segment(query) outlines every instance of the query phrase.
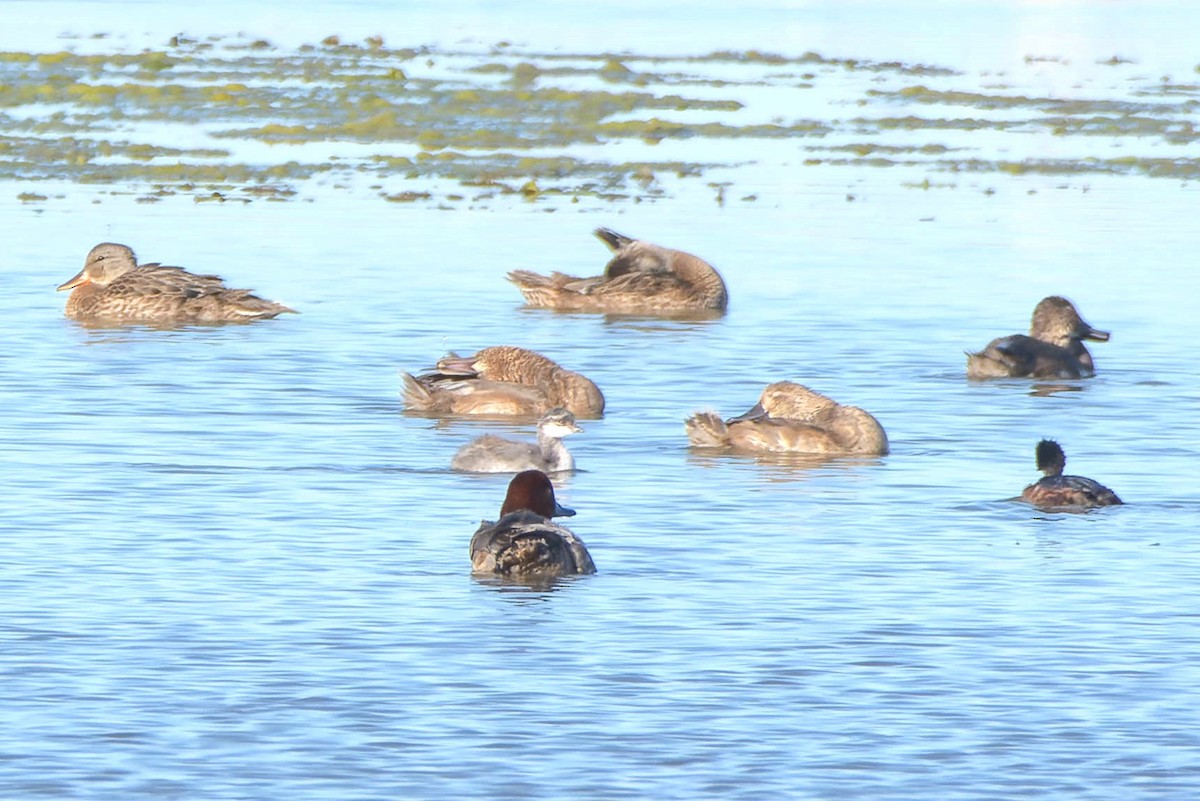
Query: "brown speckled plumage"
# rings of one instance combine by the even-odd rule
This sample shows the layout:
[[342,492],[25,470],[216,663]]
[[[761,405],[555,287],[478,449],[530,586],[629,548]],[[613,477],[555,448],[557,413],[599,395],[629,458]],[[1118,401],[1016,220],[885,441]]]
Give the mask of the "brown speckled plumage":
[[533,351],[513,346],[496,346],[483,349],[469,357],[447,356],[438,362],[435,370],[419,376],[403,373],[405,406],[410,410],[423,413],[537,417],[560,406],[580,418],[597,418],[603,415],[605,401],[600,389],[586,377],[563,368],[553,361]]
[[758,404],[743,415],[724,421],[712,411],[698,413],[684,421],[690,443],[696,447],[728,449],[745,453],[798,453],[820,455],[885,455],[890,449],[884,429],[872,415],[857,407],[843,405],[800,384],[785,381],[774,383],[765,388]]
[[156,264],[138,265],[133,251],[128,246],[112,243],[101,243],[89,252],[83,269],[76,276],[59,286],[59,290],[72,289],[65,308],[65,316],[84,321],[127,323],[171,324],[242,322],[274,317],[282,313],[295,311],[286,306],[257,297],[249,290],[228,288],[218,276],[193,274],[181,268]]
[[580,278],[556,272],[546,276],[526,270],[511,271],[507,276],[519,289],[529,306],[561,310],[640,314],[667,314],[704,311],[724,312],[728,304],[727,289],[719,273],[705,261],[691,254],[630,238],[605,228],[597,228],[594,233],[615,252],[601,276]]
[[1110,489],[1092,479],[1078,476],[1064,475],[1066,457],[1060,445],[1052,440],[1041,440],[1036,449],[1037,468],[1045,474],[1043,478],[1023,490],[1022,499],[1029,503],[1042,509],[1053,509],[1069,511],[1123,504],[1120,498]]

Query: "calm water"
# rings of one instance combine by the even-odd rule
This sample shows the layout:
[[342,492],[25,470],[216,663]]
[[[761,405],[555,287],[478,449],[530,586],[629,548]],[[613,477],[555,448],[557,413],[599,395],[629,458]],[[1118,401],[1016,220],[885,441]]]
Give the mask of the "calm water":
[[[1181,799],[1200,792],[1197,443],[1200,439],[1197,186],[1147,177],[939,175],[918,168],[804,167],[802,148],[731,141],[725,170],[651,203],[501,199],[472,209],[384,203],[373,193],[307,187],[312,202],[142,205],[91,186],[36,186],[50,202],[21,204],[25,183],[0,185],[0,338],[0,532],[0,796],[17,799],[908,798]],[[60,32],[127,31],[130,48],[163,32],[245,32],[300,42],[337,30],[385,33],[394,43],[496,38],[518,23],[528,45],[686,52],[720,45],[935,63],[959,69],[963,87],[998,68],[1034,96],[1081,86],[1094,98],[1167,73],[1185,82],[1200,53],[1165,7],[1128,4],[916,4],[907,15],[871,4],[759,4],[756,15],[701,4],[692,30],[669,25],[680,6],[617,5],[604,26],[531,6],[478,4],[449,13],[417,4],[410,19],[365,1],[332,11],[236,10],[228,27],[153,3],[64,3],[61,27],[14,2],[0,4],[23,48],[58,49]],[[404,416],[398,372],[492,344],[527,345],[596,380],[609,398],[608,415],[568,441],[581,470],[558,485],[600,572],[544,592],[472,580],[466,546],[479,519],[495,515],[508,478],[458,476],[447,465],[460,444],[486,430],[532,437],[532,428]],[[594,273],[607,252],[589,233],[597,224],[691,251],[722,269],[733,299],[727,318],[708,322],[626,320],[526,311],[502,274],[512,267]],[[63,318],[60,284],[100,240],[127,241],[144,257],[213,272],[301,309],[302,315],[246,327],[88,330]],[[744,412],[767,382],[788,378],[872,411],[888,430],[894,453],[882,459],[806,465],[689,453],[681,420],[694,409]],[[1023,382],[967,383],[962,351],[1024,328],[1038,298],[1063,293],[1113,339],[1094,348],[1099,377],[1042,395]],[[1085,515],[1046,515],[1009,500],[1034,478],[1033,445],[1043,435],[1061,440],[1074,470],[1112,486],[1128,505]],[[1034,131],[986,145],[1020,158],[1063,148],[1058,138]],[[1140,62],[1117,75],[1094,63],[1117,53]],[[727,181],[734,199],[720,206],[705,181]],[[1029,54],[1062,56],[1064,69],[1023,62]],[[913,189],[924,176],[955,188]],[[1098,149],[1156,147],[1097,141]]]

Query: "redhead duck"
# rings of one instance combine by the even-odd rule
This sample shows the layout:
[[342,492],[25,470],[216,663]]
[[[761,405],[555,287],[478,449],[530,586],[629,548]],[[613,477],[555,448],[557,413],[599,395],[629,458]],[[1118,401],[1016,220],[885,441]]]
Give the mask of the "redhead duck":
[[1061,446],[1053,440],[1043,439],[1036,446],[1036,462],[1038,470],[1045,474],[1043,478],[1023,490],[1021,498],[1040,509],[1084,509],[1123,504],[1113,491],[1091,479],[1079,476],[1063,475],[1066,458]]
[[403,373],[405,405],[409,410],[427,413],[447,414],[537,417],[556,407],[562,407],[577,417],[597,418],[603,415],[604,397],[598,387],[584,376],[564,369],[553,361],[531,350],[508,346],[485,347],[469,358],[451,354],[438,361],[434,371],[416,377]]
[[690,443],[697,447],[730,449],[747,453],[801,453],[821,455],[883,455],[889,452],[888,440],[882,427],[872,415],[855,406],[845,406],[800,384],[784,380],[765,387],[758,404],[745,413],[725,421],[713,412],[700,412],[687,419],[685,424]]
[[596,569],[584,543],[571,531],[550,521],[549,517],[575,514],[557,504],[550,479],[540,470],[528,470],[518,474],[511,480],[498,522],[483,521],[471,539],[470,550],[471,562],[475,573],[521,578],[547,578],[565,575],[596,573]]
[[694,255],[628,237],[606,228],[598,228],[594,232],[615,254],[607,264],[603,275],[589,278],[578,278],[556,272],[546,277],[523,269],[510,272],[507,278],[518,287],[529,306],[571,311],[647,314],[666,314],[691,311],[726,311],[729,296],[721,276],[711,265]]
[[562,437],[582,432],[573,415],[565,409],[555,408],[546,413],[537,423],[537,444],[514,441],[490,434],[480,437],[465,445],[456,453],[451,462],[452,469],[468,472],[512,472],[535,469],[550,473],[572,471],[575,465],[574,459],[562,442]]
[[1111,334],[1093,328],[1083,320],[1071,302],[1059,296],[1051,296],[1040,301],[1034,309],[1029,335],[1018,334],[994,339],[980,352],[967,354],[967,375],[973,379],[1020,377],[1073,379],[1092,377],[1095,371],[1092,357],[1081,340],[1107,341]]
[[152,264],[138,265],[134,252],[124,244],[101,243],[89,252],[82,271],[58,287],[59,291],[73,289],[64,310],[68,317],[80,320],[134,323],[220,323],[272,318],[282,313],[296,313],[290,307],[255,296],[250,290],[228,288],[218,276],[193,274],[181,268]]

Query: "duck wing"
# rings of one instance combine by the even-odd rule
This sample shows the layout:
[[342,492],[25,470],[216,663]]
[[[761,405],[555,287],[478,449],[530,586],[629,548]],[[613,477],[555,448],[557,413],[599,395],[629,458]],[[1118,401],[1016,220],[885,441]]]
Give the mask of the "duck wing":
[[251,290],[228,288],[219,276],[194,274],[182,268],[149,263],[122,275],[105,289],[105,301],[113,306],[143,310],[147,316],[186,321],[213,322],[268,318],[286,312],[295,313],[290,307],[255,296]]
[[1060,476],[1048,476],[1025,488],[1022,494],[1022,498],[1033,505],[1043,509],[1083,509],[1124,504],[1112,490],[1094,480],[1080,476],[1062,475]]
[[992,340],[981,352],[968,354],[968,376],[977,378],[1000,377],[1022,377],[1071,379],[1087,377],[1093,374],[1066,348],[1025,335],[1017,334]]
[[524,293],[528,291],[535,292],[563,292],[579,294],[589,294],[592,288],[606,280],[605,276],[583,277],[577,277],[558,272],[553,272],[548,275],[543,275],[527,270],[513,270],[508,273],[507,278],[513,283]]
[[531,469],[546,470],[548,466],[547,461],[539,447],[528,443],[511,440],[492,434],[486,434],[462,446],[452,459],[451,464],[452,469],[467,472],[498,473],[515,473]]
[[440,414],[458,414],[509,417],[537,417],[553,406],[539,389],[514,383],[433,373],[416,376],[403,373],[403,397],[407,411]]
[[494,524],[485,521],[473,535],[470,547],[471,560],[475,572],[507,576],[527,576],[568,575],[594,573],[596,568],[582,541],[571,531],[527,510],[520,510],[506,515]]
[[106,291],[114,297],[127,298],[146,296],[173,297],[183,299],[190,299],[229,290],[218,276],[193,274],[182,268],[166,266],[159,264],[146,264],[117,278]]

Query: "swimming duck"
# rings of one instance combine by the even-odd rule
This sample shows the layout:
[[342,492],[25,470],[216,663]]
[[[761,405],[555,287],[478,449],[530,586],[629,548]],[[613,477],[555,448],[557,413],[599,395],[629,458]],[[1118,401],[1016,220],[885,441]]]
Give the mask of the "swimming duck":
[[1066,458],[1061,446],[1053,440],[1043,439],[1036,446],[1036,462],[1038,470],[1046,475],[1035,483],[1026,487],[1022,493],[1022,499],[1037,507],[1044,509],[1082,509],[1123,504],[1113,491],[1091,479],[1078,476],[1063,475]]
[[478,438],[460,448],[451,461],[452,469],[468,472],[516,472],[529,469],[536,469],[549,473],[571,471],[575,465],[573,457],[562,442],[560,438],[582,431],[569,411],[561,408],[555,408],[546,413],[537,423],[537,444],[514,441],[490,434]]
[[889,452],[888,440],[882,427],[874,417],[860,408],[843,405],[800,384],[784,380],[765,387],[758,403],[744,414],[724,421],[714,412],[700,412],[687,419],[685,425],[690,443],[697,447],[720,448],[750,453],[801,453],[823,455],[883,455]]
[[972,379],[1019,377],[1074,379],[1092,377],[1095,371],[1092,357],[1081,340],[1107,341],[1111,334],[1093,328],[1083,320],[1071,302],[1060,296],[1051,296],[1040,301],[1034,309],[1029,336],[1019,334],[994,339],[980,352],[967,354],[967,376]]
[[564,369],[552,360],[533,351],[513,346],[495,346],[482,349],[472,356],[462,358],[453,353],[438,361],[434,371],[416,377],[404,372],[404,401],[409,410],[429,413],[533,417],[543,415],[553,408],[562,407],[577,417],[596,418],[602,416],[605,402],[602,393],[594,383],[580,374]]
[[596,569],[584,543],[571,530],[551,522],[550,517],[574,515],[573,511],[560,507],[554,496],[553,486],[545,473],[537,470],[527,470],[516,475],[511,481],[497,522],[483,521],[470,542],[470,556],[474,572],[521,578],[546,578],[566,575],[595,573]]
[[711,265],[694,255],[628,237],[606,228],[597,228],[594,232],[615,254],[607,264],[603,275],[589,278],[579,278],[555,272],[546,277],[524,269],[510,272],[507,278],[518,287],[529,306],[571,311],[655,314],[689,311],[725,311],[728,304],[727,289],[720,275]]
[[181,268],[152,264],[138,265],[134,252],[128,246],[112,243],[100,243],[89,252],[82,271],[58,287],[59,291],[73,289],[66,303],[65,314],[73,319],[135,323],[219,323],[271,318],[285,312],[296,313],[290,307],[255,296],[250,290],[228,288],[218,276],[193,274]]

